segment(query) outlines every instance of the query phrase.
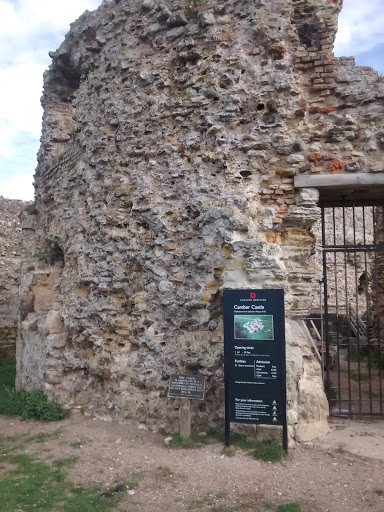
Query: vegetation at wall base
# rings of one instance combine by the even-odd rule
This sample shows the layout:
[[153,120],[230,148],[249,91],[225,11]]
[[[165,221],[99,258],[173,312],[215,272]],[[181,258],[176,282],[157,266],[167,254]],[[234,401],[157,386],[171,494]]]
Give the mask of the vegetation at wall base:
[[274,440],[264,440],[266,441],[259,442],[257,447],[250,454],[255,458],[265,461],[272,462],[277,462],[281,460],[285,457],[285,452],[281,444]]
[[48,400],[42,391],[38,390],[27,391],[25,390],[15,390],[14,386],[15,378],[15,369],[16,367],[14,359],[6,359],[0,361],[0,415],[19,416],[24,420],[33,419],[41,421],[55,421],[60,420],[66,417],[68,413],[64,411],[56,404]]
[[35,204],[31,204],[27,206],[25,210],[29,215],[35,215],[39,212],[38,211]]
[[[281,444],[275,440],[266,440],[260,441],[249,437],[244,434],[236,432],[231,432],[231,443],[230,448],[233,447],[238,448],[246,452],[253,457],[260,460],[271,462],[276,462],[282,460],[286,454]],[[222,442],[224,442],[224,438],[222,437]]]
[[169,445],[171,448],[192,449],[201,447],[214,441],[211,437],[205,436],[200,436],[197,432],[192,432],[190,437],[187,439],[183,439],[179,433],[174,433],[171,435],[172,439]]

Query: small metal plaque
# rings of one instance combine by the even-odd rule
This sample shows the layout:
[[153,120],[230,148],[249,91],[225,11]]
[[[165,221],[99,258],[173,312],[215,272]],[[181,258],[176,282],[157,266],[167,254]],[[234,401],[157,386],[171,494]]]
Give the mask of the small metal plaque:
[[168,396],[172,398],[185,398],[199,400],[204,400],[205,386],[205,377],[201,375],[171,375],[169,385]]

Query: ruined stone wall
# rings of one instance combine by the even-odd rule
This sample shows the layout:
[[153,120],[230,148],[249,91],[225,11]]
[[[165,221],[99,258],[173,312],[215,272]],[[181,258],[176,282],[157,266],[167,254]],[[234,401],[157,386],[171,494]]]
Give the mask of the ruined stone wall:
[[0,196],[0,358],[15,356],[18,315],[18,290],[20,271],[20,257],[21,229],[20,214],[28,204],[22,201],[6,199]]
[[18,386],[43,388],[60,403],[90,413],[139,419],[158,427],[176,427],[177,401],[166,399],[168,380],[171,373],[201,373],[207,377],[206,401],[193,404],[195,422],[215,425],[223,419],[223,364],[222,291],[224,287],[283,288],[286,293],[288,416],[291,435],[303,441],[325,432],[328,404],[323,391],[320,369],[300,321],[310,312],[319,272],[314,255],[316,240],[312,227],[319,217],[318,196],[310,191],[294,192],[293,178],[296,173],[384,172],[382,136],[383,84],[373,71],[354,67],[352,59],[334,60],[331,50],[341,4],[340,0],[199,1],[192,10],[183,0],[159,2],[124,0],[104,3],[95,13],[85,13],[72,27],[62,46],[52,56],[52,64],[45,76],[43,133],[36,178],[38,215],[24,219],[22,309],[18,364]]

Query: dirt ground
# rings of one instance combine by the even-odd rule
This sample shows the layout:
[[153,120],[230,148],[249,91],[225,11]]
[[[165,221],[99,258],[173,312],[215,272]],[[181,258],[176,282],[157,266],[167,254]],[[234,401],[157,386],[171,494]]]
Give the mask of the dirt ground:
[[282,462],[269,463],[256,460],[239,450],[231,457],[222,455],[222,444],[216,443],[189,450],[173,448],[164,444],[164,436],[150,432],[143,426],[126,423],[109,422],[78,416],[58,422],[45,424],[32,421],[23,422],[16,419],[0,418],[0,434],[9,435],[51,433],[56,432],[56,436],[47,439],[41,443],[30,443],[25,447],[26,452],[36,454],[45,461],[68,457],[78,457],[77,461],[69,470],[72,481],[81,484],[100,483],[106,487],[135,480],[137,487],[127,493],[116,509],[122,512],[153,512],[159,510],[170,512],[216,511],[221,512],[274,510],[277,505],[295,502],[300,503],[304,512],[347,512],[360,511],[384,512],[384,422],[338,420],[332,423],[331,433],[318,443],[296,446]]

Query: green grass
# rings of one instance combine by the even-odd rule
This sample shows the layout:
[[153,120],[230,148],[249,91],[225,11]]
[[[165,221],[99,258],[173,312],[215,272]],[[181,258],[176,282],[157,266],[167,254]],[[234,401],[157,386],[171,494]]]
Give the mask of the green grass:
[[282,460],[286,454],[281,444],[274,440],[270,440],[260,441],[252,439],[243,434],[231,432],[231,446],[239,448],[245,451],[255,458],[265,461],[276,462]]
[[15,382],[16,367],[16,363],[14,359],[6,359],[0,361],[0,414],[10,416],[20,416],[23,420],[32,419],[36,419],[42,421],[54,421],[62,419],[67,416],[67,412],[62,410],[58,405],[48,400],[42,391],[38,390],[27,391],[23,390],[15,390],[14,386]]
[[361,382],[368,381],[370,377],[369,374],[369,373],[360,372],[353,370],[350,371],[350,379],[356,382]]
[[117,494],[110,498],[100,497],[100,486],[83,487],[73,484],[67,477],[66,468],[75,462],[75,458],[59,459],[49,464],[38,460],[29,454],[15,454],[9,453],[1,456],[0,460],[2,466],[8,467],[8,472],[0,481],[1,512],[13,512],[17,510],[37,510],[41,512],[46,512],[54,510],[58,512],[106,512],[114,510],[116,504],[122,498]]
[[256,449],[260,443],[260,442],[257,441],[246,436],[246,435],[234,432],[231,432],[230,441],[231,439],[231,445],[241,449],[245,451],[248,451]]
[[300,504],[296,503],[287,503],[289,504],[284,504],[277,506],[276,511],[277,512],[301,512],[302,510]]
[[34,441],[38,443],[41,443],[51,439],[56,439],[58,438],[60,434],[60,430],[57,430],[53,432],[44,433],[40,433],[35,436],[31,436],[26,440],[30,441]]
[[35,215],[39,212],[38,211],[35,204],[31,204],[27,206],[25,210],[29,215]]
[[384,490],[382,489],[378,489],[376,490],[375,491],[376,495],[379,496],[384,496]]
[[190,438],[186,439],[182,438],[179,433],[175,433],[171,434],[172,440],[168,446],[174,448],[187,449],[191,449],[198,448],[202,446],[210,443],[214,440],[209,436],[199,436],[199,434],[195,432],[192,432]]
[[361,365],[362,364],[370,365],[372,370],[380,370],[380,366],[383,371],[384,369],[384,353],[380,353],[377,349],[366,347],[361,347],[359,351],[357,347],[351,347],[349,351],[345,356],[345,360],[348,360],[356,363],[360,361]]
[[0,360],[0,388],[1,388],[14,389],[15,382],[16,368],[16,361],[12,358]]
[[127,490],[133,490],[137,488],[142,480],[143,480],[145,476],[145,472],[143,471],[134,471],[130,476],[130,480],[127,482],[125,484]]
[[285,457],[285,452],[281,444],[276,441],[272,440],[267,440],[259,443],[259,445],[250,453],[254,458],[270,462],[277,462],[281,460]]

